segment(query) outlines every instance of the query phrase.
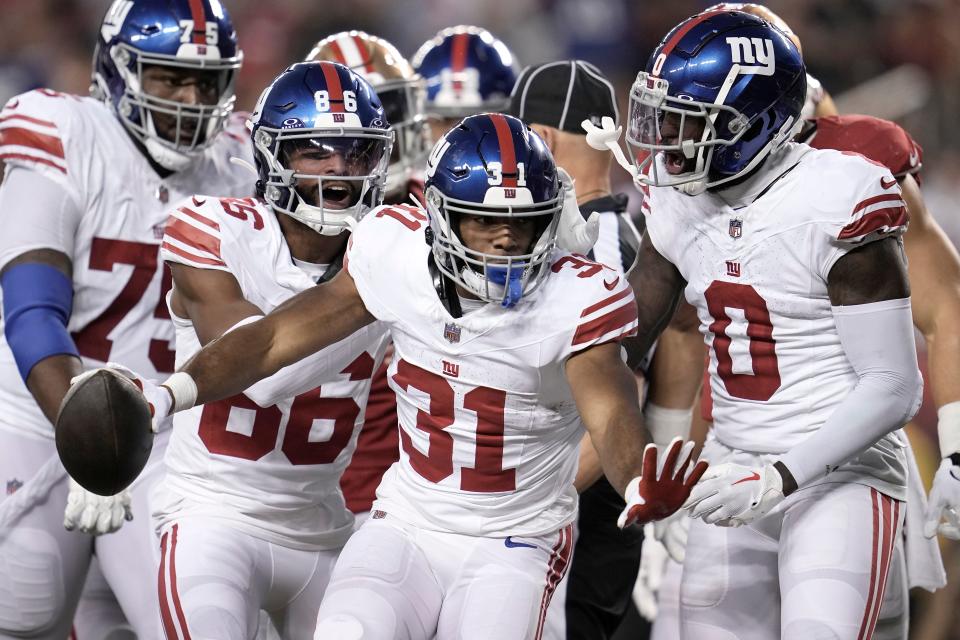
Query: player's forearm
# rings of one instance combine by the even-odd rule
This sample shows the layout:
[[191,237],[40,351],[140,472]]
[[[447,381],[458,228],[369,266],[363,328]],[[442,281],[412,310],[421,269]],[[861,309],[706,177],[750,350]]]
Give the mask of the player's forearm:
[[938,313],[932,331],[924,331],[928,357],[928,379],[936,406],[939,407],[952,402],[960,401],[960,305],[946,305]]
[[801,487],[863,452],[885,435],[899,428],[910,419],[919,407],[923,385],[917,365],[909,298],[834,309],[836,324],[846,355],[859,379],[857,384],[820,428],[805,440],[779,458]]
[[64,396],[70,387],[70,380],[83,372],[81,360],[75,356],[63,354],[49,357],[37,363],[32,369],[26,381],[27,388],[33,396],[43,413],[52,424],[56,422],[59,408]]
[[592,443],[589,434],[585,434],[581,440],[579,450],[579,460],[577,473],[574,481],[574,485],[579,494],[593,485],[603,474],[602,467],[596,450]]
[[622,495],[629,481],[641,474],[644,446],[652,440],[643,423],[639,409],[624,408],[610,418],[606,427],[601,433],[591,433],[591,439],[600,459],[604,475],[613,487]]
[[638,306],[638,328],[635,336],[622,340],[621,344],[626,349],[628,356],[628,365],[635,370],[647,355],[660,335],[669,323],[679,302],[684,282],[675,266],[664,258],[654,247],[649,237],[645,237],[641,248],[636,267],[631,271],[629,278]]
[[934,400],[938,410],[938,432],[941,456],[945,457],[960,453],[960,324],[955,316],[947,316],[952,310],[947,308],[943,314],[938,314],[935,330],[926,336],[928,359],[928,381],[932,388]]
[[[271,322],[264,318],[238,328],[211,342],[197,353],[181,370],[192,378],[196,386],[196,396],[192,404],[197,405],[222,399],[242,392],[255,383],[273,374],[282,367],[281,358],[276,352]],[[181,408],[181,398],[174,397],[176,407]]]

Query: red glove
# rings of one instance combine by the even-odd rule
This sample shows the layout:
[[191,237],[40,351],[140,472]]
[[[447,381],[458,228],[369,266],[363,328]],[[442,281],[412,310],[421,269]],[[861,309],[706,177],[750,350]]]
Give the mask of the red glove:
[[692,450],[694,445],[692,441],[683,442],[682,438],[676,437],[667,445],[665,456],[658,456],[658,446],[649,443],[644,450],[641,475],[632,479],[626,488],[625,494],[626,506],[618,519],[618,525],[621,529],[632,524],[643,524],[669,516],[678,510],[688,498],[693,487],[708,468],[708,464],[704,461],[693,462]]

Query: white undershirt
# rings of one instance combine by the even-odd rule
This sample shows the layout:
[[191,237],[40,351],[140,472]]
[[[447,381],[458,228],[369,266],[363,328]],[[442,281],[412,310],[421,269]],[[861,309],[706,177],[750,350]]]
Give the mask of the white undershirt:
[[294,264],[303,271],[317,283],[330,268],[330,263],[322,264],[306,262],[293,257]]

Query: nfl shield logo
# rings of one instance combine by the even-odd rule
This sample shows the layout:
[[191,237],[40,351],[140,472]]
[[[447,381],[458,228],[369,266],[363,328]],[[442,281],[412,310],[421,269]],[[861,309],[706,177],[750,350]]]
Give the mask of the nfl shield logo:
[[736,239],[742,236],[742,219],[731,219],[729,223],[729,233],[730,237]]
[[339,123],[344,123],[345,121],[345,115],[341,113],[334,113],[333,116],[334,122]]
[[460,341],[461,331],[460,327],[453,323],[446,323],[444,329],[443,337],[450,343],[457,343]]

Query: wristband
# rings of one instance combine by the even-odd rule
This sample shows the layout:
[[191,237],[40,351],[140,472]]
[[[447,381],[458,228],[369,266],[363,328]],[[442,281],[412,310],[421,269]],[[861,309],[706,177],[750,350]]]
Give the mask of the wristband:
[[198,393],[197,385],[192,377],[186,372],[180,371],[173,374],[165,381],[161,385],[169,391],[173,400],[171,413],[173,413],[191,408],[196,404]]
[[651,434],[654,443],[661,446],[666,445],[676,437],[686,440],[689,436],[693,412],[693,409],[672,409],[661,407],[648,401],[643,410],[643,417],[648,430]]

